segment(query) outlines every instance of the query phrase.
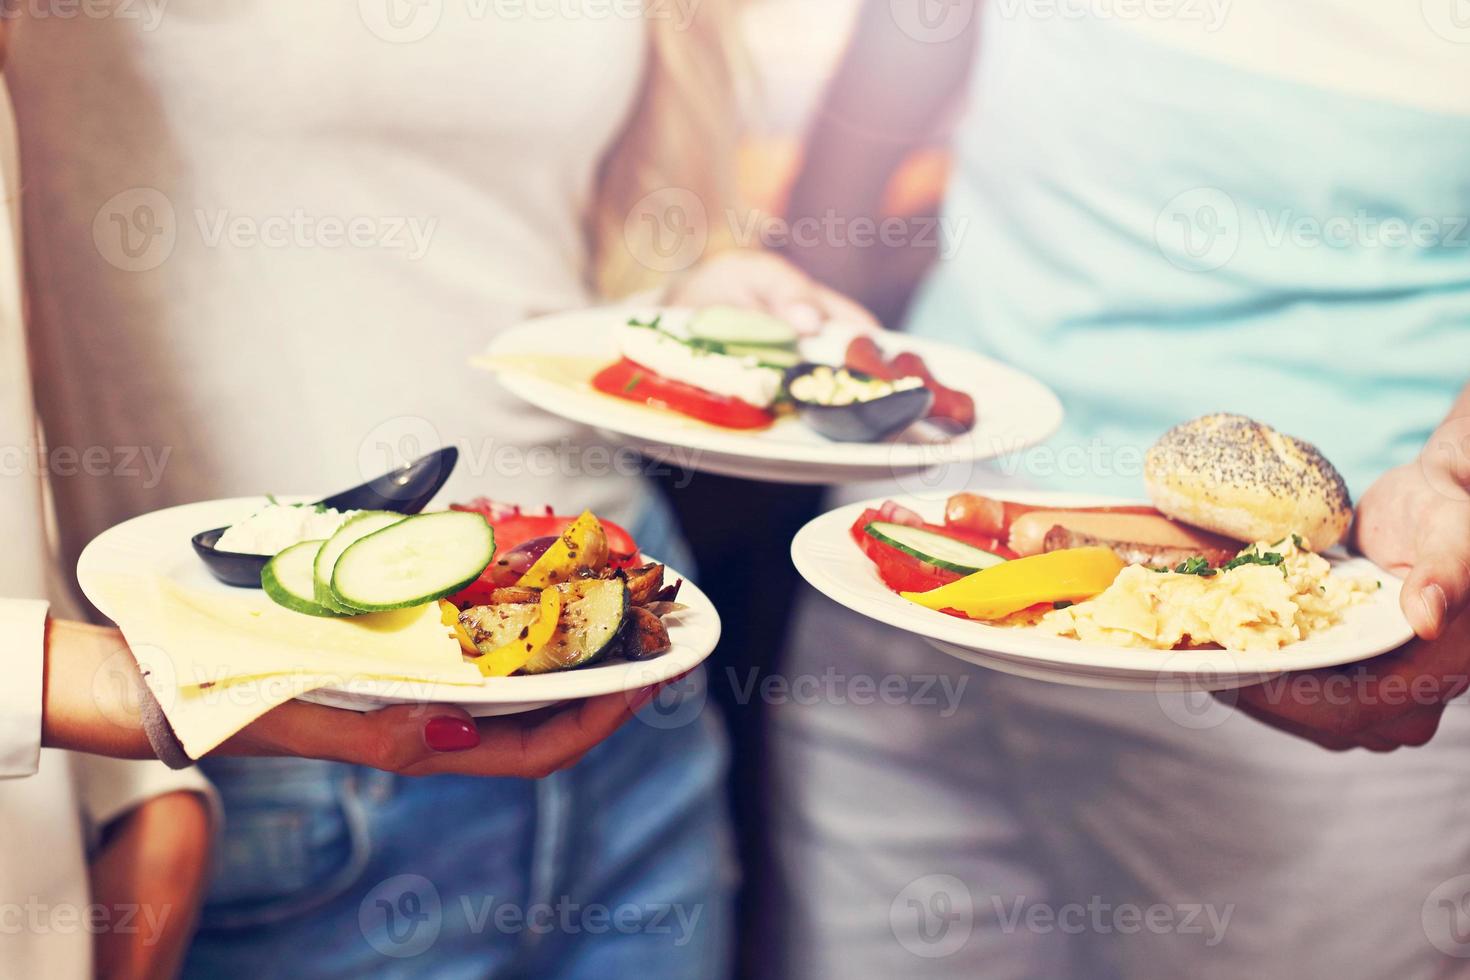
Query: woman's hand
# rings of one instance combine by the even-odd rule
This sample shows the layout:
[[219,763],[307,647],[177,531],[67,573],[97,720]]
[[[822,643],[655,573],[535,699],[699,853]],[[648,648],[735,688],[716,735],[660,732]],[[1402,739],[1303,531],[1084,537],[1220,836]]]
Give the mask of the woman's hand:
[[1463,614],[1470,596],[1470,418],[1449,419],[1432,437],[1417,462],[1391,471],[1373,485],[1359,503],[1354,533],[1358,550],[1405,581],[1400,604],[1418,638],[1401,649],[1356,667],[1312,672],[1305,684],[1297,674],[1239,692],[1239,707],[1260,720],[1333,749],[1364,747],[1379,751],[1424,744],[1435,734],[1448,701],[1470,687],[1470,615]]
[[[293,701],[267,712],[216,750],[218,754],[304,757],[356,763],[407,775],[441,773],[538,778],[569,766],[622,725],[657,692],[653,686],[636,691],[602,696],[536,712],[476,720],[462,709],[447,705],[400,705],[364,714]],[[61,620],[48,623],[43,724],[44,745],[123,758],[151,758],[152,752],[144,732],[140,707],[149,695],[120,631]]]
[[818,283],[782,257],[769,252],[741,249],[721,252],[673,280],[666,291],[665,301],[668,305],[694,307],[725,305],[759,310],[788,321],[802,333],[814,333],[830,322],[865,329],[881,329],[876,319],[861,305]]

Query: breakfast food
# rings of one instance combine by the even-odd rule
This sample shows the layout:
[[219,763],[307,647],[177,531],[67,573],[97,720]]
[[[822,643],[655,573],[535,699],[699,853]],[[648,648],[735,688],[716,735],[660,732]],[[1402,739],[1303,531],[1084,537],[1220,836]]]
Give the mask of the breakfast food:
[[1148,483],[1157,506],[1046,507],[996,499],[970,492],[954,494],[946,503],[942,525],[927,524],[920,515],[892,501],[864,510],[849,531],[888,588],[928,609],[999,625],[1035,627],[1047,634],[1094,643],[1162,649],[1215,646],[1244,651],[1275,650],[1341,623],[1347,610],[1379,585],[1335,575],[1329,562],[1313,552],[1337,544],[1350,522],[1351,511],[1341,477],[1313,447],[1239,416],[1216,415],[1172,429],[1148,455]]
[[590,382],[602,394],[680,414],[725,429],[758,430],[793,412],[813,430],[834,441],[871,442],[883,439],[924,418],[951,430],[968,431],[975,423],[974,401],[966,394],[939,384],[917,354],[902,351],[888,360],[871,337],[859,336],[849,341],[841,365],[808,362],[796,330],[782,319],[724,306],[691,311],[670,310],[647,319],[632,318],[617,329],[618,360],[595,373]]
[[1212,414],[1177,426],[1165,434],[1146,454],[1144,476],[1150,498],[1164,515],[1240,541],[1276,541],[1295,533],[1302,536],[1313,551],[1323,551],[1341,542],[1352,520],[1352,505],[1343,478],[1314,446],[1238,414]]
[[666,583],[664,566],[644,561],[628,532],[587,512],[575,517],[523,513],[519,508],[479,500],[447,510],[411,516],[375,510],[346,515],[331,535],[289,543],[263,566],[261,588],[279,607],[321,619],[353,620],[377,613],[420,609],[438,602],[442,624],[454,633],[463,656],[487,677],[540,673],[583,667],[614,655],[643,660],[668,652],[672,643],[661,618],[682,608],[675,602],[682,582]]
[[1333,575],[1328,561],[1298,545],[1301,539],[1290,537],[1276,543],[1255,543],[1220,569],[1186,561],[1172,569],[1159,570],[1138,564],[1123,569],[1104,591],[1087,601],[1046,612],[1037,625],[1045,633],[1111,645],[1161,649],[1215,645],[1239,651],[1273,651],[1342,622],[1343,612],[1377,587],[1375,583]]

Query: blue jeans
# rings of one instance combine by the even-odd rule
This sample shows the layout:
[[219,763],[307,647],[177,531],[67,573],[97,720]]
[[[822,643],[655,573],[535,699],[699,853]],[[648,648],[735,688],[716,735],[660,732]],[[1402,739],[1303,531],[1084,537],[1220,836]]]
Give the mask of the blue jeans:
[[[737,879],[724,796],[728,752],[720,717],[705,702],[702,672],[661,696],[575,767],[541,781],[443,776],[410,779],[360,767],[303,760],[208,760],[204,766],[223,796],[227,824],[218,843],[211,892],[184,970],[189,977],[504,977],[525,975],[572,980],[616,977],[723,978],[729,971],[733,893]],[[657,547],[644,531],[645,548],[689,568],[672,547]]]

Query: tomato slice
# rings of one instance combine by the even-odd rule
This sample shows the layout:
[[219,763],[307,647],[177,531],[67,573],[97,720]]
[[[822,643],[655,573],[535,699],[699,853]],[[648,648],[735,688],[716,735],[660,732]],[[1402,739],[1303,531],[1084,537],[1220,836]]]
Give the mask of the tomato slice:
[[878,540],[865,532],[868,524],[875,521],[905,524],[957,539],[1009,559],[1017,557],[1006,545],[994,538],[927,523],[915,513],[891,501],[887,501],[879,508],[866,508],[850,527],[850,533],[856,544],[873,563],[884,584],[892,591],[928,591],[962,578],[959,573],[939,568]]
[[774,420],[773,413],[739,399],[715,394],[692,385],[662,376],[625,358],[598,372],[592,380],[593,387],[606,394],[661,409],[673,411],[719,427],[744,430],[760,429],[770,426]]

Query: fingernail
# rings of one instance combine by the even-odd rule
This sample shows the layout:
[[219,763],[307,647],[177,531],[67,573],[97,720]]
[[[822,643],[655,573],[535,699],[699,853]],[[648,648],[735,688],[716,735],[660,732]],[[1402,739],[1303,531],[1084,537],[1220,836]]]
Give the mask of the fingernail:
[[1417,595],[1422,608],[1423,622],[1418,632],[1425,638],[1436,637],[1442,627],[1447,610],[1447,597],[1442,587],[1435,582],[1422,588]]
[[480,739],[477,727],[464,719],[452,716],[441,716],[430,719],[424,726],[423,735],[425,742],[430,749],[440,752],[449,752],[462,751],[473,748],[479,744]]
[[630,710],[636,712],[648,703],[658,692],[663,685],[654,685],[641,689],[630,698],[629,702]]

